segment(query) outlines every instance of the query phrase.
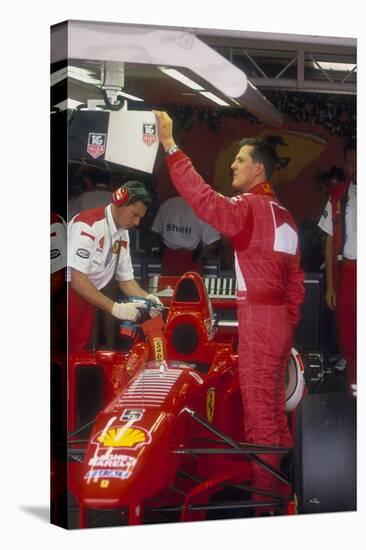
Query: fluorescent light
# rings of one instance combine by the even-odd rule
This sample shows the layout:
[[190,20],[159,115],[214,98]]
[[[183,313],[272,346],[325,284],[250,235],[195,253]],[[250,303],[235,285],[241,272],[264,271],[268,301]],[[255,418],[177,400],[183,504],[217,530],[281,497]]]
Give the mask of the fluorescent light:
[[145,101],[142,99],[127,93],[120,91],[119,90],[117,95],[122,95],[122,96],[132,100],[139,101]]
[[214,94],[210,92],[204,91],[200,91],[199,93],[221,106],[230,106],[229,104]]
[[356,64],[354,63],[331,62],[316,61],[318,62],[313,64],[315,68],[319,68],[319,65],[323,70],[328,71],[326,70],[333,71],[343,71],[345,72],[353,70],[356,66]]
[[76,67],[72,66],[67,66],[51,74],[51,85],[54,85],[65,79],[69,77],[89,84],[93,84],[100,85],[100,80],[94,78],[90,72],[86,69]]
[[82,102],[69,98],[55,105],[54,107],[56,107],[62,111],[68,109],[76,109],[80,104],[81,106]]
[[67,78],[67,67],[65,67],[61,69],[52,73],[51,74],[51,86],[55,85],[63,80]]
[[242,106],[236,99],[232,98],[230,98],[231,101],[240,107],[242,107]]
[[194,90],[203,90],[202,86],[198,84],[175,69],[167,68],[163,67],[159,67],[159,70],[165,74],[175,79]]
[[68,77],[70,77],[80,81],[83,82],[90,84],[94,84],[100,86],[101,82],[100,79],[97,79],[93,76],[91,72],[86,69],[72,66],[68,66]]

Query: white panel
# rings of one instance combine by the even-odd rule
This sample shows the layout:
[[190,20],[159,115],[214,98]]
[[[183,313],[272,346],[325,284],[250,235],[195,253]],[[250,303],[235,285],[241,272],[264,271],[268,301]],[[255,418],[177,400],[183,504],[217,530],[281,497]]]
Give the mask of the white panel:
[[[111,111],[109,117],[109,121],[107,147],[105,156],[105,160],[116,163],[135,169],[150,173],[152,173],[155,160],[159,144],[157,133],[156,120],[155,115],[150,111]],[[148,144],[150,139],[154,139],[154,143]]]

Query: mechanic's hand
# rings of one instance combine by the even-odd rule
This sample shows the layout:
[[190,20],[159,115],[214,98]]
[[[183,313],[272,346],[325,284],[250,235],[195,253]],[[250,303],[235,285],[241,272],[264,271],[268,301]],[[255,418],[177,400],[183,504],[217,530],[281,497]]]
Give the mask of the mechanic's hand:
[[112,315],[121,320],[129,320],[135,322],[139,319],[140,315],[139,308],[146,308],[146,304],[143,302],[139,302],[119,303],[115,302],[112,311]]
[[164,306],[158,297],[152,294],[148,294],[145,299],[148,299],[155,304],[156,304],[156,307],[152,306],[151,305],[150,312],[150,317],[153,318],[162,315],[164,307]]
[[158,111],[153,110],[157,120],[158,126],[158,132],[159,140],[163,147],[165,151],[170,147],[175,145],[173,134],[173,121],[166,112]]
[[326,289],[325,298],[326,303],[329,308],[334,311],[336,308],[336,292],[334,287],[332,286],[333,287],[329,287]]

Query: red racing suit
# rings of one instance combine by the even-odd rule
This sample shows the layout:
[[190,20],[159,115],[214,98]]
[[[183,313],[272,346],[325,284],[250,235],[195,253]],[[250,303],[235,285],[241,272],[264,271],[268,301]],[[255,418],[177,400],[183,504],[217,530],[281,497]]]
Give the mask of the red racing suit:
[[[294,329],[300,317],[300,306],[304,297],[304,275],[300,268],[298,238],[295,223],[287,210],[279,204],[269,183],[261,183],[248,192],[229,199],[220,195],[207,185],[193,167],[189,158],[180,151],[166,157],[171,178],[178,191],[191,205],[196,214],[220,232],[231,239],[235,252],[235,266],[238,289],[237,293],[239,332],[238,356],[239,360],[239,379],[242,396],[246,442],[269,445],[292,446],[285,410],[285,383],[286,367],[289,360]],[[284,489],[269,472],[253,463],[253,486],[273,493]],[[272,467],[279,468],[279,454],[259,456]],[[264,500],[259,494],[254,493],[253,500]]]

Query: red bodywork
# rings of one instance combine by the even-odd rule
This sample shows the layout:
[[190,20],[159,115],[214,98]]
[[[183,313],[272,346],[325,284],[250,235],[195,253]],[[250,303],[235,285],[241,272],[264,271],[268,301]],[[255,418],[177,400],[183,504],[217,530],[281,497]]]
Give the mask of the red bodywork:
[[[206,519],[206,511],[200,509],[226,484],[250,483],[251,473],[250,456],[238,451],[243,448],[243,423],[234,335],[215,330],[212,307],[201,277],[194,273],[186,273],[176,285],[165,324],[161,319],[148,321],[143,325],[145,337],[135,343],[129,352],[101,351],[75,354],[69,357],[68,379],[68,452],[72,460],[67,467],[67,487],[79,506],[79,527],[89,527],[90,512],[101,511],[117,515],[123,523],[134,524],[149,521],[148,514],[158,509],[177,513],[176,520]],[[81,436],[78,387],[78,371],[80,369],[99,369],[103,382],[103,389],[98,392],[101,405],[87,437]],[[93,394],[85,398],[93,403]],[[210,425],[219,435],[209,430]],[[57,488],[53,496],[57,500]]]

